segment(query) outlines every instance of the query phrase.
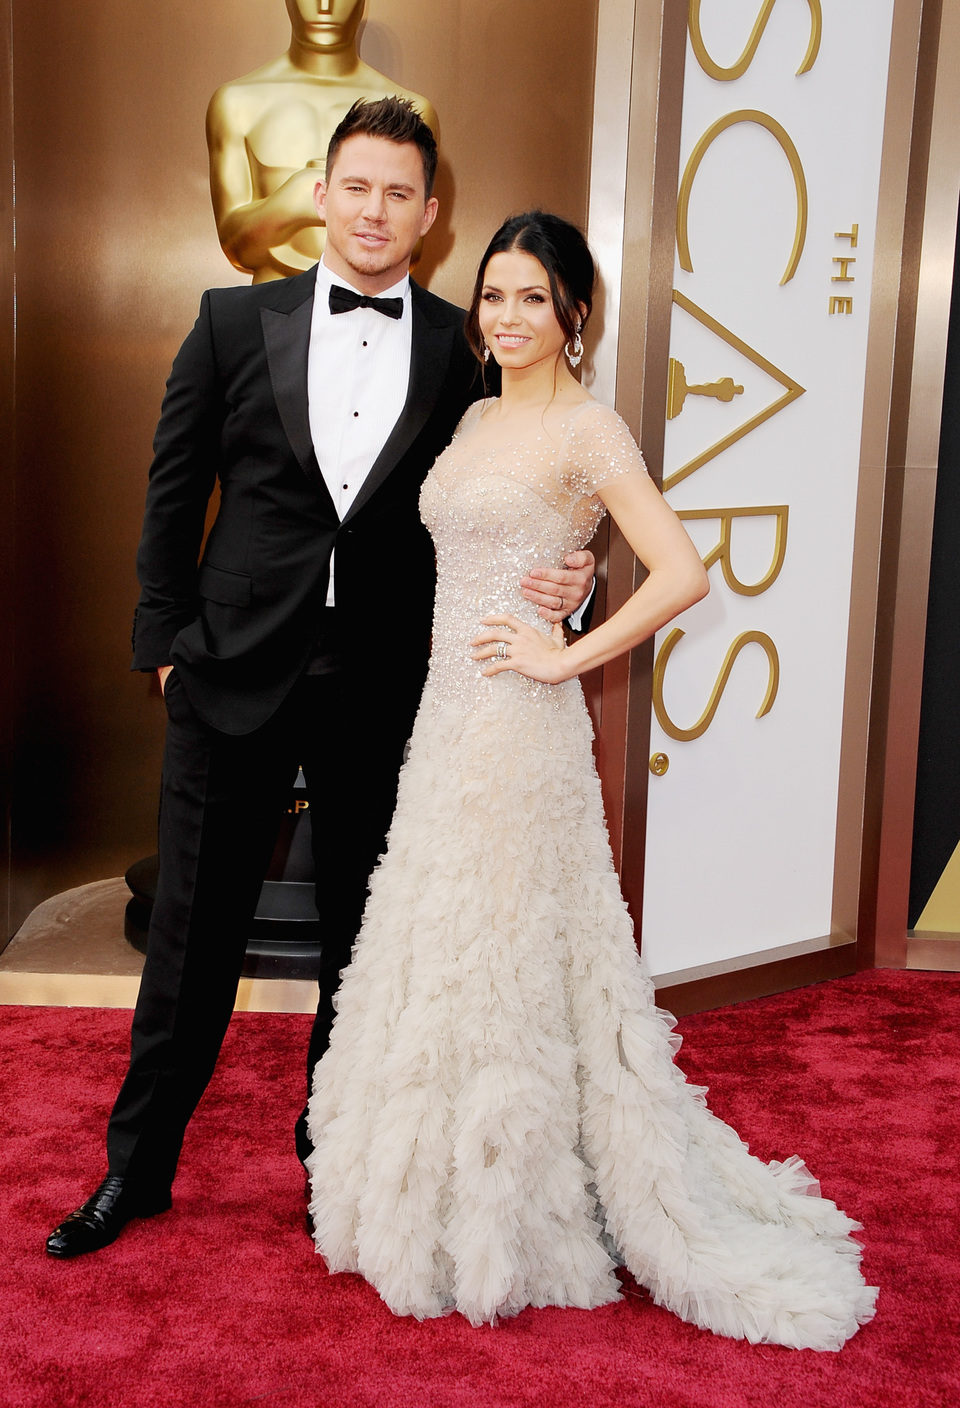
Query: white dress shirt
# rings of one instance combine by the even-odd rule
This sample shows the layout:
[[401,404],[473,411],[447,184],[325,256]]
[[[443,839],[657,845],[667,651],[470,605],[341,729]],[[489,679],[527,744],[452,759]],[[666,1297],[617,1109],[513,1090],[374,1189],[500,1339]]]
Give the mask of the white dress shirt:
[[[321,260],[317,267],[317,281],[311,326],[307,374],[309,422],[318,464],[339,516],[343,519],[398,420],[406,401],[411,361],[412,318],[409,276],[377,296],[403,298],[402,318],[393,319],[369,307],[331,315],[329,308],[329,289],[333,283],[354,289],[353,285],[331,272]],[[334,564],[332,556],[326,605],[334,605]]]

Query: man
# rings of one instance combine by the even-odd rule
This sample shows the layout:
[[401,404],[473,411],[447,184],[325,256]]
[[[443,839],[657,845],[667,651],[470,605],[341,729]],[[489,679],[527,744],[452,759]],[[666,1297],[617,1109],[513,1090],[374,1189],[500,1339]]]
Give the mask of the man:
[[[408,102],[391,98],[354,105],[331,139],[317,201],[328,232],[321,266],[288,280],[209,292],[172,369],[157,434],[138,563],[142,592],[134,624],[134,668],[160,670],[168,714],[160,820],[160,872],[132,1038],[130,1065],[108,1125],[108,1178],[47,1240],[49,1254],[67,1258],[107,1246],[130,1220],[166,1211],[185,1127],[209,1080],[231,1014],[248,933],[282,809],[300,764],[310,790],[313,840],[324,942],[318,1011],[308,1054],[308,1075],[328,1043],[334,993],[359,925],[368,875],[383,844],[395,800],[397,776],[426,671],[434,574],[433,551],[417,512],[420,483],[478,389],[476,367],[462,334],[462,312],[408,281],[410,253],[433,222],[436,146],[430,130]],[[590,555],[575,554],[569,571],[543,571],[522,580],[523,594],[553,620],[581,605],[592,570]],[[218,478],[221,504],[198,565],[207,501]],[[301,1159],[310,1150],[302,1115],[296,1135]]]
[[408,98],[437,137],[437,116],[427,99],[401,87],[360,59],[356,37],[364,9],[363,0],[285,0],[292,27],[288,52],[219,87],[209,104],[206,121],[211,193],[218,232],[225,254],[237,268],[252,271],[254,283],[312,268],[323,252],[325,231],[315,208],[314,190],[324,171],[324,155],[332,132],[358,96],[370,100],[394,94]]

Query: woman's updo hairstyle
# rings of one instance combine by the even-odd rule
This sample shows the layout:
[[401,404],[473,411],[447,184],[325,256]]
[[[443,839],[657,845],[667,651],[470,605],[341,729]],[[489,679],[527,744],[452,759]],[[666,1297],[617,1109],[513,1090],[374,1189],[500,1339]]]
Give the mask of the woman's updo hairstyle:
[[582,232],[573,224],[553,214],[536,210],[510,217],[493,236],[481,260],[465,325],[466,339],[479,360],[483,361],[484,343],[479,324],[479,310],[487,265],[493,255],[504,252],[522,251],[540,260],[548,276],[554,312],[568,342],[572,341],[589,317],[596,278],[596,265]]

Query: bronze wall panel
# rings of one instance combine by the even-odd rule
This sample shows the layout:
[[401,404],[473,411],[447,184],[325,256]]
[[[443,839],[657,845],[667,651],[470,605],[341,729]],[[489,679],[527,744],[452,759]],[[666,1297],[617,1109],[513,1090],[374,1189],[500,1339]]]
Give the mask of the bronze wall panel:
[[[136,593],[133,564],[152,436],[169,362],[192,321],[204,286],[242,282],[218,248],[207,188],[204,112],[213,89],[287,48],[289,29],[283,0],[171,0],[146,8],[121,0],[101,0],[94,6],[3,0],[12,7],[17,191],[16,451],[3,493],[16,492],[13,600],[15,619],[13,889],[7,933],[46,895],[116,873],[152,847],[163,711],[151,680],[128,672],[129,624]],[[462,301],[468,291],[477,257],[496,223],[510,212],[538,202],[580,220],[586,218],[596,0],[559,9],[545,0],[512,0],[480,6],[448,0],[370,0],[359,46],[366,61],[434,101],[442,124],[441,218],[429,241],[419,275],[438,293]],[[5,266],[1,266],[5,346],[13,339]],[[5,561],[13,517],[3,512]]]
[[[662,476],[668,360],[672,307],[676,196],[678,183],[686,25],[686,8],[643,4],[636,9],[625,212],[623,285],[618,356],[617,408],[641,443],[647,463],[658,484]],[[604,668],[600,744],[608,818],[623,890],[639,931],[643,905],[652,674],[654,639]],[[616,610],[642,580],[643,570],[617,528],[610,527],[607,611]]]
[[15,296],[13,266],[14,233],[13,216],[13,172],[11,0],[0,0],[0,499],[0,825],[2,829],[2,853],[0,857],[0,948],[9,929],[10,886],[10,779],[13,748],[13,624],[10,604],[12,599],[14,534],[13,457],[14,362]]
[[[896,137],[885,143],[885,161],[890,158],[888,223],[900,237],[885,252],[884,304],[878,310],[876,335],[878,374],[872,382],[872,426],[865,421],[865,466],[873,478],[884,474],[882,500],[876,495],[875,515],[882,518],[876,570],[879,587],[863,820],[858,922],[862,963],[893,967],[922,966],[932,952],[923,940],[914,955],[907,931],[910,866],[926,612],[947,335],[953,275],[960,165],[956,140],[958,108],[954,76],[960,49],[960,19],[956,7],[937,0],[899,0],[895,13],[907,40],[893,51],[902,78],[898,106],[890,112]],[[948,966],[956,959],[943,953],[932,966]]]

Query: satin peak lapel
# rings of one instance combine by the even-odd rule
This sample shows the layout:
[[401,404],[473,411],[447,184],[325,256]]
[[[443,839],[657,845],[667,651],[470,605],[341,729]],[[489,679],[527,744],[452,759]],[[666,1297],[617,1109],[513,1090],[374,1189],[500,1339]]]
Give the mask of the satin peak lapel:
[[289,312],[263,307],[260,316],[272,389],[282,424],[292,449],[306,475],[327,493],[326,487],[316,459],[309,422],[307,382],[307,369],[313,305],[313,297],[308,297]]

